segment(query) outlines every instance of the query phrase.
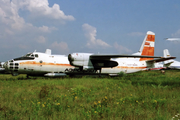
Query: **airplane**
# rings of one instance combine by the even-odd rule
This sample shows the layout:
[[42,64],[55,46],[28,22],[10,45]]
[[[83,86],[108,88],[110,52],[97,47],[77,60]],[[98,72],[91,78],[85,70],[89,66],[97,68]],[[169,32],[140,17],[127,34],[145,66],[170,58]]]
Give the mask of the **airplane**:
[[180,38],[165,38],[165,40],[172,41],[179,41],[180,39]]
[[[155,62],[158,62],[171,59],[173,59],[176,57],[169,57],[165,58],[159,57],[154,56],[154,47],[155,35],[152,31],[148,31],[146,36],[142,44],[140,49],[137,53],[130,55],[99,55],[87,53],[77,53],[69,54],[68,56],[62,55],[52,55],[50,49],[46,49],[46,53],[37,52],[35,51],[31,53],[27,53],[27,54],[21,57],[17,58],[7,61],[3,64],[3,68],[14,76],[21,74],[27,74],[27,77],[32,76],[40,76],[55,77],[59,77],[68,75],[72,76],[73,75],[81,75],[92,74],[99,75],[103,74],[112,76],[117,75],[122,71],[122,72],[129,73],[137,72],[143,70],[147,68],[152,68]],[[155,59],[153,58],[159,58],[157,59],[153,60]]]
[[[166,63],[172,63],[166,68],[173,69],[180,69],[180,62],[175,60],[169,60],[167,61],[163,61]],[[171,57],[170,53],[169,53],[168,49],[165,49],[164,52],[164,57]]]
[[[154,63],[160,62],[171,59],[175,59],[175,57],[168,57],[164,58],[162,57],[158,57],[154,56],[155,38],[155,33],[148,31],[141,46],[139,51],[138,52],[131,55],[103,55],[88,53],[73,53],[68,55],[68,59],[71,65],[76,67],[76,70],[70,72],[67,74],[77,74],[82,73],[80,74],[85,74],[92,73],[90,74],[96,73],[103,74],[107,74],[111,76],[116,76],[121,72],[128,73],[132,73],[140,71],[145,70],[148,68],[152,68],[154,67]],[[158,59],[153,59],[156,58]]]

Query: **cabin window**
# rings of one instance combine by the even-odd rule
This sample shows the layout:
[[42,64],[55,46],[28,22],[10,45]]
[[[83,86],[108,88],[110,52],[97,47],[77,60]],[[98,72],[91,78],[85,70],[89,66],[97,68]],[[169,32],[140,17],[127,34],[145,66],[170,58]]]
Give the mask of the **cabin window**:
[[43,63],[42,59],[41,61],[40,59],[40,63]]
[[35,54],[35,57],[38,58],[38,54]]

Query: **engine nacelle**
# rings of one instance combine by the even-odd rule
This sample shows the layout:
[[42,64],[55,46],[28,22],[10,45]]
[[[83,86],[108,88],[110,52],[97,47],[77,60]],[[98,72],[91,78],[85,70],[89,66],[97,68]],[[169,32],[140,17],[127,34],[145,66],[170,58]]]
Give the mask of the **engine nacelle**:
[[92,55],[91,53],[90,53],[73,53],[68,55],[68,59],[71,65],[74,66],[79,67],[83,67],[83,69],[92,69],[93,67],[93,66],[90,59],[89,60],[91,54]]

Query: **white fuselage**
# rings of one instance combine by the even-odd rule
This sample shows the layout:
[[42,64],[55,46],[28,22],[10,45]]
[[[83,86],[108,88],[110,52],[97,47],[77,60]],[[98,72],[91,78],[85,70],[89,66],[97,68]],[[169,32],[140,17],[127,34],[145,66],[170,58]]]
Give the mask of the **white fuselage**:
[[[35,52],[26,55],[22,57],[11,60],[4,63],[4,68],[12,73],[12,75],[25,74],[32,76],[63,76],[68,74],[72,74],[74,75],[79,74],[79,73],[83,75],[88,74],[102,74],[113,75],[117,75],[121,72],[128,73],[138,72],[139,71],[144,70],[148,67],[145,61],[139,61],[139,58],[111,58],[111,61],[117,62],[117,66],[113,67],[103,67],[100,69],[96,69],[93,65],[89,60],[89,57],[87,57],[88,59],[83,58],[78,60],[75,59],[75,63],[80,66],[74,66],[70,65],[69,61],[67,56],[61,55],[53,55],[45,53]],[[92,54],[87,54],[87,56],[90,56]],[[105,64],[101,62],[97,64]],[[83,69],[81,69],[81,66],[83,66]]]

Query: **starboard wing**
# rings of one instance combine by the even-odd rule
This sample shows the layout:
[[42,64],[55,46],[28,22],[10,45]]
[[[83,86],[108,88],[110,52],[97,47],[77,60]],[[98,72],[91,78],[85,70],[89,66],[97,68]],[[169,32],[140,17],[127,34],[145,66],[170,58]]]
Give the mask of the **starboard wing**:
[[110,60],[112,58],[161,58],[163,57],[155,56],[150,56],[136,55],[91,55],[90,58],[92,60]]

